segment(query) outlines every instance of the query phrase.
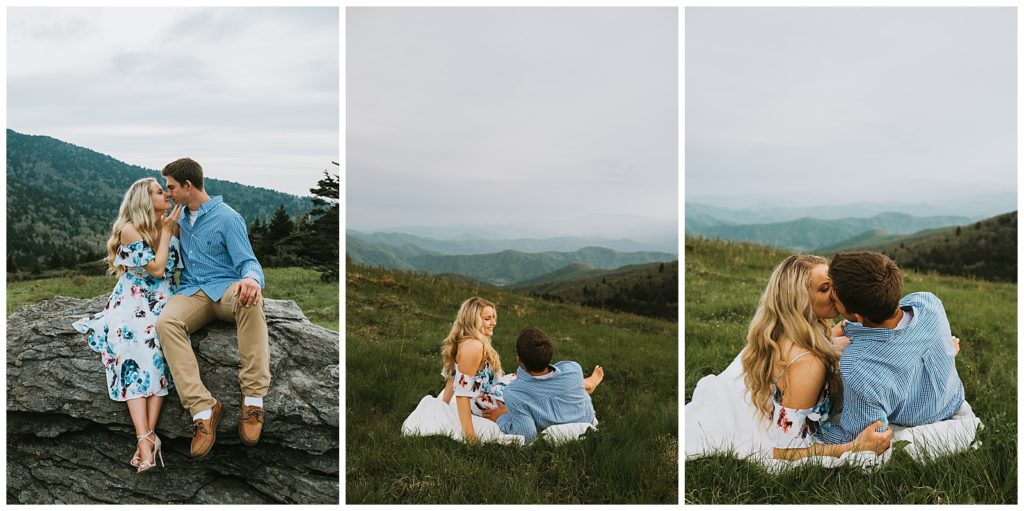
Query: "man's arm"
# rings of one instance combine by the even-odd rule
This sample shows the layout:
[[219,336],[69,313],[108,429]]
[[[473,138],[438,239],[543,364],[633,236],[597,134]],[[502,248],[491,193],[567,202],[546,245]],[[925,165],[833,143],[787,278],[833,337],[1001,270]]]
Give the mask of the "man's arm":
[[875,383],[871,381],[865,376],[857,374],[849,374],[845,383],[842,412],[837,423],[829,423],[823,425],[819,438],[823,442],[829,444],[843,444],[853,441],[866,428],[877,420],[887,420],[887,415],[877,394],[873,392]]
[[255,256],[250,243],[244,221],[240,215],[235,214],[228,220],[225,235],[225,243],[235,271],[242,279],[250,278],[256,281],[261,288],[265,287],[264,274],[261,266]]
[[506,407],[504,403],[499,402],[499,410],[493,415],[498,415],[495,421],[498,425],[502,433],[506,434],[523,436],[528,443],[534,441],[537,435],[536,425],[532,417],[524,411],[522,406],[515,406],[514,402],[511,409]]

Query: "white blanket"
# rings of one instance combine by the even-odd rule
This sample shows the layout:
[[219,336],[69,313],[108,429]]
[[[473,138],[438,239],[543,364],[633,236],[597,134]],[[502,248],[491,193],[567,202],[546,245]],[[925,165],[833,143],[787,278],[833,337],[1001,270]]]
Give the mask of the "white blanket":
[[[447,405],[438,397],[427,395],[420,402],[417,407],[403,423],[402,434],[406,436],[425,436],[440,435],[463,441],[462,429],[454,399]],[[472,419],[475,434],[481,442],[493,442],[520,445],[525,444],[525,437],[518,435],[507,435],[502,433],[495,422],[473,415]],[[548,442],[556,444],[577,439],[591,429],[596,429],[597,423],[596,417],[593,424],[585,424],[579,423],[555,425],[543,430],[540,434]]]
[[684,406],[685,453],[687,460],[718,453],[730,453],[759,462],[770,469],[779,470],[810,462],[827,466],[851,464],[867,468],[883,464],[891,458],[893,449],[904,441],[910,442],[904,448],[907,454],[919,461],[976,448],[980,445],[974,438],[983,425],[966,401],[952,418],[931,424],[907,428],[893,425],[892,447],[880,456],[870,452],[845,453],[841,458],[824,457],[811,457],[792,462],[773,459],[772,444],[767,432],[766,424],[757,414],[744,387],[741,358],[738,354],[724,372],[718,375],[708,375],[698,381],[691,402]]

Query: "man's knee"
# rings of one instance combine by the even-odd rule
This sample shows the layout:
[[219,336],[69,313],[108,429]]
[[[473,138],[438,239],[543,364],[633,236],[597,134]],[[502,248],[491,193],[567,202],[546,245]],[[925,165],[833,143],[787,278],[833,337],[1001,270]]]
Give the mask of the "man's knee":
[[171,315],[163,314],[156,319],[156,329],[160,338],[165,341],[174,339],[181,336],[176,334],[187,334],[187,328],[184,321]]

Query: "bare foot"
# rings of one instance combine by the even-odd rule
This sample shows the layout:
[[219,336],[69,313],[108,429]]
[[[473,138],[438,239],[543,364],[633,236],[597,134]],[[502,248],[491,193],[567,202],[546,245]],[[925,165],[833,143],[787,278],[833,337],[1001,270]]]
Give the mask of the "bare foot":
[[588,377],[584,379],[584,386],[585,390],[588,394],[592,394],[596,388],[598,384],[602,383],[604,376],[604,372],[602,366],[596,366],[592,374]]

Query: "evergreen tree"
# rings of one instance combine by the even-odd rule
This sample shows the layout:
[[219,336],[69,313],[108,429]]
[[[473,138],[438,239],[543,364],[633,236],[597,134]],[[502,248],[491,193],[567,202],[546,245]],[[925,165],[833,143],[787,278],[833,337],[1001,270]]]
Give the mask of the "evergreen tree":
[[285,239],[291,234],[294,228],[294,224],[282,202],[270,220],[267,227],[267,241],[271,243],[276,243]]

